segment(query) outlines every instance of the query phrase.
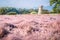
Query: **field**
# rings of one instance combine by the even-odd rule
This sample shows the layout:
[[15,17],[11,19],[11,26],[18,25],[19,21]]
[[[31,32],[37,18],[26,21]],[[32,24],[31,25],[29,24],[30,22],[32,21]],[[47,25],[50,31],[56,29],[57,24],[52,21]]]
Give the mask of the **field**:
[[30,14],[27,14],[23,15],[0,15],[0,40],[60,40],[60,14],[41,14],[43,15],[39,14],[41,15],[32,14],[28,15]]

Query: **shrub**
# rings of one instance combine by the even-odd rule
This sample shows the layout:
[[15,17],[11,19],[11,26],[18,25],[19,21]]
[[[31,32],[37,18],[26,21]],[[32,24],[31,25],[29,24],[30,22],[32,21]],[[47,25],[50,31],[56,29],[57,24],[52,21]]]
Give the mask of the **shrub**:
[[7,13],[7,15],[16,15],[18,13],[14,12],[11,12]]
[[38,13],[34,11],[32,12],[30,13],[32,14],[36,14]]

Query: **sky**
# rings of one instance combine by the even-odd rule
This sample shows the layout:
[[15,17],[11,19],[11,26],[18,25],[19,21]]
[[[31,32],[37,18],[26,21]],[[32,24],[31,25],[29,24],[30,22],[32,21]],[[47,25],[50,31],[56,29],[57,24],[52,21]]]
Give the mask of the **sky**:
[[37,8],[42,5],[45,6],[43,8],[48,10],[52,10],[52,6],[50,6],[49,1],[50,0],[0,0],[0,7],[10,7],[23,8]]

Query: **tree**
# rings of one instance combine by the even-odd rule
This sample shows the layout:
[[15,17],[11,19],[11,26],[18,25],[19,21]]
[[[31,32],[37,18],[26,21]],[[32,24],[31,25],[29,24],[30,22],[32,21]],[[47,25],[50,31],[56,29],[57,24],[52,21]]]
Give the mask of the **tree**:
[[29,9],[29,13],[33,14],[37,14],[38,13],[38,9]]
[[16,15],[18,13],[14,12],[8,12],[10,13],[6,13],[6,15]]
[[0,15],[2,15],[6,14],[6,10],[8,9],[5,8],[0,8]]
[[50,5],[55,7],[53,7],[53,12],[58,13],[60,13],[60,0],[50,0]]
[[7,13],[12,12],[16,12],[18,14],[19,13],[17,9],[12,7],[8,7],[7,12]]

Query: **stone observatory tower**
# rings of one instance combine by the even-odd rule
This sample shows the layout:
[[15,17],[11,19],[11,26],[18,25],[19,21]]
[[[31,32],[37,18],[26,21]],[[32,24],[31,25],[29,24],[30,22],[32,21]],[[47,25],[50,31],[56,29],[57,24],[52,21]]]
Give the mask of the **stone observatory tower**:
[[43,8],[43,6],[41,5],[38,10],[38,14],[42,14]]

